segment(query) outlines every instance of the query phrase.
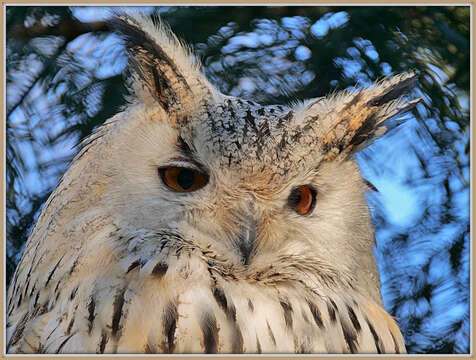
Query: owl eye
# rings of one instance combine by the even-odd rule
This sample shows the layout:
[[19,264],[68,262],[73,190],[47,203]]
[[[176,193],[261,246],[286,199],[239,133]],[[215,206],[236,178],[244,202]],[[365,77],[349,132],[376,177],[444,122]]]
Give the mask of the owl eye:
[[208,180],[208,176],[196,170],[187,168],[177,167],[168,167],[166,168],[160,168],[159,173],[164,184],[174,191],[183,192],[189,192],[194,191],[203,187],[207,184]]
[[308,185],[304,185],[293,189],[288,199],[288,203],[290,207],[294,209],[298,214],[303,215],[309,214],[315,205],[316,195],[316,190]]

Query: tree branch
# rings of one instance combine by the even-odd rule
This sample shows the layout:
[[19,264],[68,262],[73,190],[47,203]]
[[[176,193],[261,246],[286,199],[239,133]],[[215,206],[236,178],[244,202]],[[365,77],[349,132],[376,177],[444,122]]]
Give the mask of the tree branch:
[[52,63],[66,48],[68,44],[80,35],[91,32],[106,31],[110,29],[105,21],[100,21],[89,23],[83,23],[77,20],[72,19],[72,20],[59,23],[55,26],[49,27],[39,23],[27,28],[22,25],[13,26],[7,37],[22,41],[27,41],[34,37],[55,36],[62,36],[65,40],[64,42],[49,59],[49,61],[39,73],[35,77],[17,101],[7,109],[7,118],[23,103],[25,99],[34,87],[43,77]]

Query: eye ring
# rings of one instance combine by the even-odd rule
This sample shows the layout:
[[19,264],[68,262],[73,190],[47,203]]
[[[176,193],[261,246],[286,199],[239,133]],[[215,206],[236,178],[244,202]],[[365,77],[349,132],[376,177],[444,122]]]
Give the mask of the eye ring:
[[316,200],[317,191],[310,185],[303,185],[293,189],[290,194],[288,200],[288,205],[298,213],[298,214],[303,216],[311,213],[315,206]]
[[203,188],[207,184],[209,179],[208,175],[201,172],[195,169],[183,167],[175,167],[167,167],[159,168],[158,171],[163,183],[171,190],[178,192],[191,192]]

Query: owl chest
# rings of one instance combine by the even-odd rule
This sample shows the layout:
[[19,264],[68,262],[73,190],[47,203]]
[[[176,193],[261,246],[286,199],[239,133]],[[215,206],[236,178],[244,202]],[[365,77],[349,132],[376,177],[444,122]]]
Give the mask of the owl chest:
[[180,284],[168,282],[165,275],[160,285],[146,285],[141,296],[126,302],[128,307],[121,336],[123,339],[118,342],[117,352],[137,352],[137,349],[153,353],[267,353],[324,352],[332,347],[325,344],[325,339],[316,335],[325,327],[324,323],[329,321],[320,303],[305,300],[305,295],[291,296],[289,289],[268,288],[242,281],[225,281],[220,278],[184,281]]
[[272,284],[222,276],[212,268],[202,264],[198,267],[187,261],[186,267],[171,263],[165,265],[161,262],[138,266],[119,278],[103,275],[80,285],[73,298],[61,300],[47,316],[47,324],[40,332],[32,324],[30,333],[40,333],[41,349],[46,352],[76,353],[80,352],[97,353],[351,353],[404,352],[403,340],[398,329],[386,312],[375,304],[365,307],[361,296],[350,292],[321,294],[292,284]]
[[372,334],[370,322],[358,305],[349,299],[318,296],[304,289],[300,290],[291,286],[269,286],[238,279],[233,280],[212,276],[212,272],[183,274],[168,271],[155,278],[142,282],[139,289],[124,292],[123,306],[117,325],[119,329],[104,347],[104,352],[189,353],[342,353],[382,351],[382,347]]

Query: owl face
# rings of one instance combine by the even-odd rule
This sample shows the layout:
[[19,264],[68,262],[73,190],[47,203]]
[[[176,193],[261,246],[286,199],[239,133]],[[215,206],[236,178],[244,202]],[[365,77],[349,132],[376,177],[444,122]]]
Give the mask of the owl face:
[[[113,150],[103,163],[107,174],[105,198],[124,230],[129,232],[120,239],[133,236],[135,231],[165,232],[192,246],[210,250],[228,267],[244,274],[251,274],[262,266],[287,259],[291,266],[307,266],[307,272],[330,275],[334,281],[359,284],[366,288],[366,278],[378,278],[373,255],[374,238],[365,197],[366,189],[352,155],[385,131],[384,121],[412,108],[417,102],[403,102],[400,97],[414,84],[415,74],[404,74],[374,85],[368,89],[352,92],[344,92],[325,98],[312,99],[293,106],[274,105],[266,106],[221,94],[201,75],[191,55],[163,29],[159,29],[149,20],[138,16],[120,19],[116,26],[123,31],[131,58],[131,82],[136,98],[126,110],[110,122],[114,128],[107,146]],[[378,294],[378,288],[372,288],[371,292]]]
[[[107,200],[123,228],[130,232],[142,230],[166,232],[202,249],[210,249],[230,267],[240,273],[251,274],[264,266],[287,259],[292,265],[308,264],[311,270],[344,282],[364,283],[370,276],[377,277],[372,251],[374,240],[365,198],[365,188],[356,165],[350,155],[342,154],[332,157],[324,151],[326,146],[320,133],[324,132],[318,119],[326,119],[326,109],[332,106],[332,99],[310,101],[292,108],[281,106],[263,106],[248,101],[217,95],[213,103],[198,106],[188,116],[189,122],[179,127],[160,106],[149,106],[139,103],[129,108],[120,118],[112,159],[107,158],[111,183],[108,187],[111,200]],[[374,288],[375,298],[378,299],[378,289]],[[127,234],[122,238],[126,239],[135,234]]]

